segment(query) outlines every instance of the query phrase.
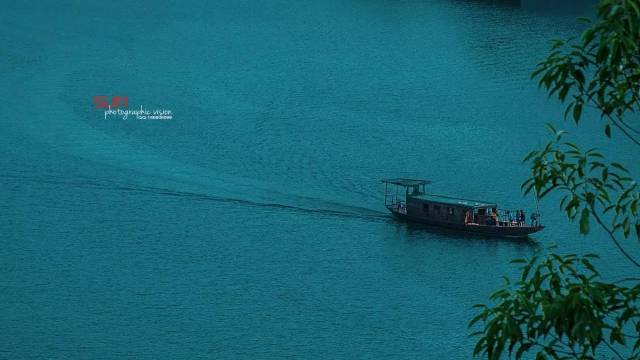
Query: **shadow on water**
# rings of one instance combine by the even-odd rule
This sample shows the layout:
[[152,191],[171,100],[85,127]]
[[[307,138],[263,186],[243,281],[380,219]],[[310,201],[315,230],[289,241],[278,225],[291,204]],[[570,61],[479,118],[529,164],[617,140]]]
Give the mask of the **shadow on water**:
[[550,0],[453,0],[453,2],[460,2],[471,3],[504,8],[509,8],[553,14],[581,14],[592,10],[597,3],[597,0],[568,0],[564,1]]
[[480,4],[491,6],[510,8],[520,8],[521,6],[521,0],[454,0],[457,2],[475,3]]
[[492,245],[499,243],[512,245],[516,247],[537,249],[543,246],[537,241],[531,237],[521,238],[514,238],[498,237],[481,234],[477,234],[464,231],[422,224],[398,221],[390,217],[389,224],[395,225],[397,230],[405,233],[408,242],[417,242],[427,239],[431,239],[435,236],[446,239],[447,241],[472,242],[475,244],[480,244],[482,243]]

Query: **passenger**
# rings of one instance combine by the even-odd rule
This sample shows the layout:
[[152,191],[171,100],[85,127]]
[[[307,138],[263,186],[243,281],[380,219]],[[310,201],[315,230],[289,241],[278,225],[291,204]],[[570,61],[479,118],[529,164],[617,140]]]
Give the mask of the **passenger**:
[[520,210],[521,216],[521,226],[525,226],[526,224],[526,216],[524,211],[522,210]]
[[513,226],[515,222],[515,217],[513,212],[512,211],[508,211],[508,215],[509,221],[510,226]]

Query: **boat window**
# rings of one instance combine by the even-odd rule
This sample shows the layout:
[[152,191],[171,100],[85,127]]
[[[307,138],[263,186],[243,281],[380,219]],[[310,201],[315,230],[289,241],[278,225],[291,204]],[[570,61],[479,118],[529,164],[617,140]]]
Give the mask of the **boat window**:
[[423,204],[423,210],[426,215],[430,214],[429,213],[429,205],[427,204]]
[[454,208],[449,207],[448,210],[448,215],[454,215]]
[[440,214],[440,206],[438,205],[434,205],[434,211],[436,214]]

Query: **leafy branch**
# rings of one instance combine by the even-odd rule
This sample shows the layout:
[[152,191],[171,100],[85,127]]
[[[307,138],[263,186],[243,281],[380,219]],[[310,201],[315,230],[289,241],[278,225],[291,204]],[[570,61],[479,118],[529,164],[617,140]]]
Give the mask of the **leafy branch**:
[[[574,254],[563,256],[551,254],[544,258],[537,255],[528,260],[518,259],[511,261],[521,265],[521,279],[513,284],[507,280],[502,288],[492,294],[490,300],[496,304],[492,307],[483,304],[475,305],[481,312],[470,321],[470,328],[482,323],[482,330],[472,334],[480,337],[474,350],[474,355],[484,354],[490,359],[499,359],[504,353],[519,359],[527,352],[534,352],[537,359],[593,359],[606,348],[620,359],[640,359],[640,338],[626,333],[629,329],[638,333],[640,316],[638,309],[638,297],[640,293],[640,285],[625,287],[600,281],[600,275],[591,262],[598,255],[590,254],[579,256]],[[623,355],[617,348],[628,345],[629,354]]]
[[549,96],[556,94],[559,100],[566,103],[565,118],[571,114],[576,124],[581,120],[583,108],[589,104],[599,111],[601,119],[606,120],[604,131],[607,137],[612,137],[611,126],[617,128],[628,139],[640,147],[640,140],[637,136],[640,132],[637,128],[627,123],[624,119],[625,114],[637,112],[640,108],[640,43],[636,40],[640,39],[640,6],[636,0],[604,0],[598,4],[598,21],[594,23],[587,19],[581,19],[590,25],[579,38],[572,38],[567,41],[555,40],[548,57],[538,65],[537,69],[532,74],[532,78],[539,77],[539,85],[548,91]]
[[[596,255],[559,255],[550,253],[544,257],[537,255],[528,260],[518,259],[513,262],[521,265],[521,278],[513,283],[506,279],[505,285],[490,296],[491,305],[475,305],[479,312],[470,322],[470,327],[482,327],[471,335],[480,337],[474,349],[474,356],[485,354],[489,359],[498,359],[505,354],[519,359],[526,354],[535,354],[535,359],[592,359],[604,354],[620,359],[640,359],[640,312],[638,306],[640,283],[639,278],[626,278],[616,282],[604,282],[592,263]],[[539,78],[539,85],[566,105],[564,119],[571,117],[578,125],[582,118],[584,108],[593,108],[604,123],[604,135],[611,139],[615,128],[623,137],[640,147],[640,124],[636,123],[640,109],[640,3],[636,0],[601,0],[598,5],[596,21],[584,20],[589,27],[577,38],[555,41],[547,58],[539,64],[531,78]],[[561,193],[560,207],[570,221],[578,220],[581,234],[588,234],[592,220],[603,228],[625,258],[640,268],[640,262],[624,249],[617,237],[628,238],[633,234],[640,239],[640,187],[621,163],[606,161],[604,155],[594,148],[585,150],[565,139],[566,133],[548,125],[553,137],[543,149],[530,152],[523,161],[531,167],[531,177],[522,184],[524,194],[534,191],[540,199],[554,192]]]
[[[531,164],[532,177],[525,181],[521,187],[526,195],[533,190],[541,199],[553,191],[565,192],[559,206],[572,221],[579,217],[580,232],[586,234],[590,231],[589,221],[592,217],[603,227],[618,248],[631,262],[640,267],[640,263],[631,257],[623,248],[616,238],[616,233],[620,231],[625,238],[629,237],[631,230],[635,228],[636,237],[640,238],[640,220],[638,208],[640,201],[640,187],[630,176],[628,170],[618,162],[606,163],[602,154],[596,149],[583,150],[575,144],[561,140],[566,132],[556,130],[552,125],[546,125],[555,136],[542,150],[530,152],[523,161]],[[607,226],[600,216],[611,214],[611,226]]]

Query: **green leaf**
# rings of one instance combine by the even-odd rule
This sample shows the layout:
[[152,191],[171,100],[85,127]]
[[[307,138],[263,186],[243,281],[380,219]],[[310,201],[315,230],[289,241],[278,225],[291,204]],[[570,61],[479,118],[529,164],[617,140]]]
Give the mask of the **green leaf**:
[[599,273],[591,263],[591,262],[584,258],[581,260],[582,265],[594,274],[599,274]]
[[530,343],[523,343],[516,352],[515,356],[516,360],[521,359],[522,355],[527,351],[534,345]]
[[633,1],[629,1],[626,3],[632,7],[634,11],[636,16],[639,17],[640,17],[640,7]]
[[585,78],[581,70],[580,69],[576,69],[574,72],[574,77],[578,83],[583,84],[585,80]]
[[582,211],[580,221],[580,233],[583,234],[587,234],[589,231],[589,213],[590,213],[589,209],[585,208]]
[[567,94],[570,89],[570,85],[568,84],[564,84],[559,92],[558,97],[560,100],[560,101],[564,102],[565,99]]
[[582,103],[579,102],[575,104],[573,110],[573,118],[576,123],[578,123],[581,117],[582,111]]
[[524,163],[525,163],[538,154],[538,152],[534,150],[534,151],[529,152],[524,158],[522,161]]
[[468,327],[469,328],[473,327],[474,324],[481,320],[487,319],[486,318],[486,314],[483,312],[477,315],[469,322]]
[[535,360],[544,360],[548,359],[544,356],[544,354],[540,352],[536,354],[536,356]]
[[612,162],[614,163],[611,163],[611,166],[619,169],[620,170],[625,171],[623,172],[628,172],[628,170],[622,165],[616,162]]
[[594,30],[592,29],[587,29],[582,35],[582,39],[584,44],[587,45],[593,40],[594,36]]
[[546,123],[545,125],[550,132],[554,134],[558,133],[557,132],[554,126],[550,123]]
[[569,103],[564,112],[563,118],[566,120],[568,116],[568,114],[572,111],[574,104],[572,101],[571,103]]
[[546,67],[542,66],[538,66],[538,68],[532,73],[530,78],[533,79],[539,75],[542,72],[546,70]]

